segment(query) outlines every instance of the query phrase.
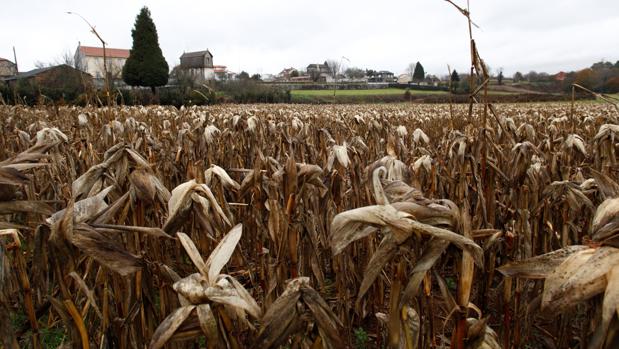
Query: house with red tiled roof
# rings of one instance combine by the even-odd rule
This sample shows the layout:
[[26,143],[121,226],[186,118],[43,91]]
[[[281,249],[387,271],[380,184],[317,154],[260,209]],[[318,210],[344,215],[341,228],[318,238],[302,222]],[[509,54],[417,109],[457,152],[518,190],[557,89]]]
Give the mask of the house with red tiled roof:
[[227,66],[223,65],[213,65],[215,79],[220,80],[226,80],[231,78],[230,74],[232,74],[227,70]]
[[558,73],[554,76],[555,81],[564,81],[567,76],[568,75],[564,72],[562,71]]
[[[79,69],[93,76],[98,84],[102,84],[104,77],[104,51],[102,47],[98,47],[84,46],[79,43],[74,56],[76,67]],[[122,82],[122,70],[126,61],[129,56],[131,50],[125,49],[113,48],[105,47],[105,60],[107,63],[107,70],[111,81]]]

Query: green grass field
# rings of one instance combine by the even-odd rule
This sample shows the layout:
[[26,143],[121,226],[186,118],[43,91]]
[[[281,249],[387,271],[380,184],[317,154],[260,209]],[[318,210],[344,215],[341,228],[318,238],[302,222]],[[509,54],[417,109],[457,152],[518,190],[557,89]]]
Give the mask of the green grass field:
[[[366,96],[389,95],[400,95],[404,94],[405,90],[396,88],[388,88],[384,89],[379,89],[357,90],[337,90],[335,95],[350,96]],[[292,90],[291,93],[292,96],[333,96],[333,90]],[[431,91],[411,90],[412,95],[442,94],[446,94],[446,91]]]
[[[335,103],[386,103],[403,102],[408,100],[404,97],[405,89],[391,88],[383,89],[347,90],[336,90]],[[333,90],[290,90],[292,103],[331,103],[334,101],[333,96]],[[422,100],[427,99],[431,102],[438,102],[449,103],[448,91],[439,91],[409,90],[413,99]],[[524,102],[518,98],[525,92],[515,91],[505,91],[489,90],[488,95],[497,97],[502,96],[509,100]],[[466,98],[466,95],[461,94],[453,97],[459,99]]]

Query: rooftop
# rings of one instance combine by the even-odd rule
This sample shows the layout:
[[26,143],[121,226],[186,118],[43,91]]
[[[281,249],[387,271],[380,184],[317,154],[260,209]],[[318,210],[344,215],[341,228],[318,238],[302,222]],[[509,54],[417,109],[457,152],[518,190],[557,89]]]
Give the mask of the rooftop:
[[208,49],[203,51],[188,52],[184,52],[181,57],[182,58],[186,58],[199,57],[203,56],[207,54],[211,56],[212,56],[212,54]]
[[[115,58],[128,58],[130,54],[130,50],[127,49],[109,48],[106,47],[105,51],[106,57]],[[79,51],[86,56],[99,57],[103,57],[103,48],[101,47],[79,46]]]
[[[16,75],[17,76],[12,76],[4,78],[5,81],[14,80],[33,77],[45,72],[51,70],[58,68],[67,67],[71,69],[76,70],[76,69],[70,66],[65,64],[60,64],[62,65],[59,65],[47,67],[35,69],[25,72],[21,72]],[[91,75],[90,74],[83,72],[80,73],[87,75]]]

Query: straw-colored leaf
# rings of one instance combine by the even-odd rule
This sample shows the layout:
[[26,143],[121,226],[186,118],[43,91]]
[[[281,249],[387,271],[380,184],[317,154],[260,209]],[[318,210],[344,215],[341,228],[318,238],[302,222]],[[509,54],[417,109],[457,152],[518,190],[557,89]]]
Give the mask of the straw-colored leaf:
[[342,145],[334,145],[333,148],[333,152],[339,164],[344,168],[348,168],[349,162],[350,162],[348,154],[346,142]]
[[593,219],[591,228],[593,240],[600,241],[614,234],[619,231],[619,197],[607,199],[598,206]]
[[198,273],[195,273],[190,275],[175,282],[172,287],[176,292],[191,304],[200,304],[208,301],[208,297],[206,294],[206,290],[209,286],[205,277]]
[[131,226],[123,225],[101,224],[96,224],[94,223],[90,225],[100,232],[106,231],[117,232],[133,232],[148,235],[155,237],[172,239],[174,238],[167,234],[162,229],[153,227],[149,227]]
[[240,184],[232,179],[224,169],[216,165],[211,165],[211,167],[205,171],[205,184],[210,185],[213,176],[217,176],[217,177],[225,188],[232,188],[236,190],[240,190]]
[[[115,186],[109,186],[96,195],[79,201],[75,203],[73,215],[74,215],[75,224],[87,221],[104,211],[108,206],[104,199]],[[48,224],[53,224],[59,220],[63,216],[66,211],[64,209],[55,213],[47,219]]]
[[157,193],[156,185],[153,179],[155,177],[146,170],[144,169],[136,169],[129,175],[129,179],[132,185],[135,188],[138,198],[144,201],[149,202],[153,202]]
[[340,323],[339,325],[337,318],[327,304],[313,288],[305,286],[301,288],[304,302],[310,310],[315,320],[319,327],[324,333],[328,339],[331,346],[336,347],[341,347],[344,345],[339,330]]
[[294,279],[289,282],[283,294],[274,301],[270,306],[262,319],[263,326],[262,326],[258,336],[257,347],[266,348],[271,348],[286,339],[288,333],[290,333],[299,314],[298,314],[296,306],[301,294],[300,290],[301,286],[299,279]]
[[373,254],[369,262],[364,271],[362,283],[359,287],[357,298],[357,305],[380,274],[386,264],[395,257],[397,250],[397,245],[391,234],[389,234],[384,237],[376,251]]
[[215,284],[217,277],[225,265],[231,257],[242,235],[242,225],[238,224],[230,230],[226,236],[221,240],[217,246],[211,253],[205,264],[205,268],[207,271],[208,280],[211,285]]
[[91,228],[82,226],[72,235],[71,242],[84,253],[90,256],[106,267],[119,274],[125,276],[135,273],[142,268],[142,263],[141,259],[127,252],[124,248],[114,241],[97,232]]
[[49,215],[54,211],[50,205],[44,202],[37,201],[23,200],[14,200],[12,201],[0,201],[0,215],[6,214],[21,213],[19,212],[34,214]]
[[158,349],[163,347],[185,320],[189,317],[192,312],[196,307],[195,305],[186,306],[178,308],[164,319],[157,328],[154,333],[152,337],[149,345],[149,349]]
[[508,263],[496,269],[504,275],[510,277],[517,277],[535,279],[544,279],[554,272],[559,265],[574,253],[587,249],[589,247],[582,245],[573,245],[541,255],[523,260]]
[[404,235],[409,234],[406,230],[408,225],[405,219],[411,216],[410,215],[397,210],[393,206],[387,205],[376,205],[363,207],[343,212],[335,216],[331,224],[331,248],[334,256],[342,252],[345,247],[357,239],[364,237],[362,227],[366,225],[372,225],[384,227],[386,226],[395,231],[403,232]]
[[382,166],[375,169],[372,174],[372,185],[374,197],[376,204],[381,205],[385,205],[390,204],[384,192],[381,181],[381,174],[386,174],[387,171],[385,167]]
[[612,267],[619,263],[619,249],[612,247],[601,247],[596,249],[589,249],[574,253],[563,262],[552,275],[546,279],[542,300],[542,308],[551,312],[564,310],[603,292],[607,284],[606,275]]
[[[201,304],[196,307],[196,310],[200,326],[206,338],[207,343],[209,348],[214,347],[214,348],[221,347],[221,343],[222,339],[219,330],[218,326],[217,319],[211,308],[209,304]],[[217,343],[214,345],[211,343]]]
[[421,235],[427,235],[450,242],[457,246],[461,249],[470,253],[475,263],[478,267],[483,268],[483,249],[472,240],[468,238],[445,229],[440,228],[414,221],[409,220],[410,230]]
[[400,307],[401,307],[410,302],[417,294],[420,286],[427,271],[429,271],[449,245],[448,241],[432,238],[426,245],[422,255],[417,262],[412,270],[412,274],[403,292],[400,303]]
[[611,323],[614,317],[619,316],[619,266],[615,266],[607,273],[607,285],[605,291],[602,307],[602,320],[591,341],[591,347],[599,347],[600,345],[606,337]]
[[[463,251],[462,256],[462,260],[460,266],[460,271],[457,298],[458,305],[465,307],[469,304],[469,300],[474,276],[474,262],[470,253],[466,251]],[[468,203],[466,203],[461,211],[463,236],[470,239],[471,237],[471,219],[469,213],[469,208]]]
[[228,305],[245,311],[257,319],[260,315],[260,309],[255,302],[249,302],[244,298],[240,296],[238,292],[226,279],[221,279],[227,281],[223,282],[218,282],[217,285],[209,287],[205,290],[205,296],[212,302]]
[[421,141],[426,144],[428,144],[430,141],[429,137],[420,129],[418,128],[413,131],[413,139],[415,143],[420,143],[420,141]]
[[103,320],[103,316],[98,306],[95,298],[93,293],[88,287],[83,279],[74,271],[73,271],[69,273],[69,276],[75,280],[81,290],[87,297],[90,303],[98,317],[102,320]]
[[168,202],[168,222],[173,218],[171,217],[176,217],[179,213],[188,209],[191,204],[189,197],[190,194],[196,185],[195,180],[191,180],[178,186],[172,190],[170,198]]
[[262,311],[258,304],[255,300],[242,284],[233,277],[229,276],[225,276],[228,281],[232,284],[238,295],[247,305],[248,313],[256,318],[260,318],[262,315]]
[[407,349],[417,348],[420,332],[420,318],[418,313],[411,307],[406,305],[402,307],[401,313],[403,328],[404,336]]
[[176,235],[190,258],[198,270],[204,277],[208,277],[208,268],[201,255],[197,248],[191,239],[185,233],[179,232]]

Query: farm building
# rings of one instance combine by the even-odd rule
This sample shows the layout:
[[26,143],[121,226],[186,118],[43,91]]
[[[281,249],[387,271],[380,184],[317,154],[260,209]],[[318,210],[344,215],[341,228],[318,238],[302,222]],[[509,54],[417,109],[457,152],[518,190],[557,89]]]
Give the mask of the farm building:
[[[103,59],[104,53],[102,47],[97,47],[83,46],[80,44],[76,50],[74,58],[75,62],[77,68],[89,74],[94,78],[97,85],[102,86],[105,78]],[[122,70],[126,61],[131,51],[127,49],[109,48],[106,47],[105,52],[108,73],[110,77],[110,81],[117,83],[122,83]]]
[[17,74],[17,68],[16,64],[12,62],[7,59],[0,57],[0,77],[6,77],[13,76]]
[[306,69],[307,73],[315,72],[324,73],[328,73],[330,72],[329,67],[327,62],[326,61],[322,64],[309,64]]
[[293,82],[311,82],[312,80],[310,75],[301,75],[294,77],[290,78],[290,81]]
[[[197,80],[212,80],[216,78],[216,70],[213,64],[213,55],[208,49],[204,51],[188,52],[183,53],[180,58],[180,68],[184,71],[189,73]],[[225,67],[221,66],[217,66],[218,70],[217,73],[221,73],[221,67],[223,67],[225,73]]]
[[69,100],[73,100],[80,94],[90,89],[93,85],[93,79],[91,75],[68,65],[60,65],[36,69],[27,72],[19,73],[14,76],[2,78],[9,86],[14,87],[19,91],[33,95],[38,95],[42,94],[48,97],[56,100],[62,98]]
[[306,73],[311,77],[313,81],[322,82],[330,82],[332,79],[330,69],[326,61],[322,64],[309,64],[306,69]]
[[297,69],[290,67],[292,68],[288,68],[284,69],[277,75],[278,79],[285,81],[289,81],[291,78],[300,76],[299,75],[299,73]]
[[378,71],[371,75],[368,75],[368,82],[395,82],[394,73],[391,73],[393,72],[382,70],[384,71]]

